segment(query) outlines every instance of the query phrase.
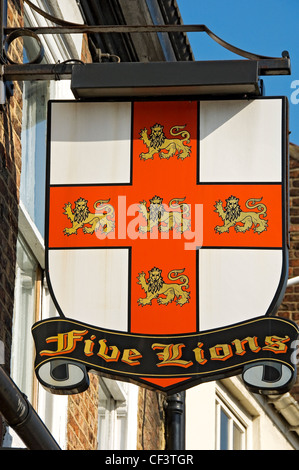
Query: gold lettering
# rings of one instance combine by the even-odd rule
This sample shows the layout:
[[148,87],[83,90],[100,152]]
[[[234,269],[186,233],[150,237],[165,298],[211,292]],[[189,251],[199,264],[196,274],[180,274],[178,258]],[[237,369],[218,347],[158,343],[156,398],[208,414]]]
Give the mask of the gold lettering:
[[93,340],[97,337],[94,335],[93,334],[90,338],[90,339],[84,341],[85,345],[84,349],[84,353],[86,356],[90,356],[93,355],[94,342]]
[[233,355],[231,346],[227,344],[219,344],[209,349],[211,357],[211,360],[219,360],[224,361],[228,359]]
[[88,330],[73,330],[66,333],[58,333],[57,336],[53,336],[46,339],[47,343],[57,342],[57,351],[44,350],[40,352],[40,355],[53,356],[64,354],[72,352],[75,348],[78,341],[82,341],[84,335],[88,333]]
[[126,363],[132,366],[139,365],[140,363],[141,362],[137,360],[143,357],[142,356],[137,349],[125,349],[122,356],[121,361]]
[[193,350],[195,354],[195,358],[198,363],[202,365],[204,365],[207,361],[208,360],[204,358],[204,351],[201,349],[203,345],[203,343],[198,342],[198,347],[197,347]]
[[248,343],[250,350],[255,353],[259,352],[262,349],[258,346],[257,341],[257,337],[255,336],[253,337],[247,337],[242,340],[236,339],[231,343],[236,347],[236,351],[235,351],[237,355],[243,355],[246,353],[245,344]]
[[290,339],[287,335],[283,338],[273,335],[275,336],[266,336],[265,341],[266,346],[265,346],[261,349],[266,350],[268,350],[273,352],[276,354],[280,353],[284,353],[287,351],[287,347],[284,343],[288,342]]
[[[101,340],[99,340],[100,348],[98,353],[96,354],[105,360],[107,362],[117,362],[119,358],[120,353],[119,349],[115,346],[107,346],[106,343],[107,340],[103,339]],[[112,351],[110,356],[106,353],[108,353],[108,349]]]
[[186,368],[191,366],[194,363],[191,361],[186,361],[180,359],[182,355],[182,348],[186,346],[183,344],[166,344],[154,343],[151,348],[155,350],[161,348],[162,352],[156,354],[161,362],[156,367],[169,366],[177,366]]

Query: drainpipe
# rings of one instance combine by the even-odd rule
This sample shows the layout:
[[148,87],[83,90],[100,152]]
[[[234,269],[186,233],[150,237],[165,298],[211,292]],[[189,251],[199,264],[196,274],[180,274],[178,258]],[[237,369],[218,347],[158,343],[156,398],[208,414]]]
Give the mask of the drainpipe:
[[6,373],[2,367],[0,367],[0,411],[8,425],[17,433],[29,450],[61,450],[59,446],[52,436],[31,405],[24,394],[23,395],[16,385]]
[[168,396],[166,402],[166,450],[185,450],[185,392],[181,392]]

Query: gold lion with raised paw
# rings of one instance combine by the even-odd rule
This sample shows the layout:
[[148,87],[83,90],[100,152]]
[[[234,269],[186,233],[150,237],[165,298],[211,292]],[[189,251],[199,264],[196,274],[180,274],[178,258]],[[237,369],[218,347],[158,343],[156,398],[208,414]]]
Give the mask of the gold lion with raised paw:
[[[265,218],[267,214],[267,209],[266,205],[260,202],[263,198],[257,199],[254,198],[246,200],[245,207],[251,210],[246,212],[240,210],[239,199],[234,196],[230,196],[226,201],[226,209],[223,208],[223,202],[220,200],[215,203],[216,211],[224,222],[222,226],[215,226],[215,232],[221,234],[228,231],[233,226],[236,232],[245,232],[254,227],[254,232],[259,234],[266,230],[267,230],[268,222]],[[257,208],[259,212],[253,210]],[[244,225],[236,225],[241,223]]]
[[64,230],[64,234],[69,236],[73,234],[77,234],[77,230],[82,228],[84,234],[91,234],[100,229],[102,233],[107,234],[114,230],[115,223],[112,219],[114,214],[114,208],[108,204],[109,200],[104,201],[102,200],[96,201],[94,204],[95,213],[90,212],[87,205],[88,201],[80,197],[75,203],[75,207],[73,211],[71,202],[64,204],[64,213],[72,223],[72,227],[66,227]]
[[164,283],[161,273],[163,271],[155,267],[149,271],[149,277],[147,281],[145,278],[145,273],[142,272],[137,276],[138,282],[146,293],[146,298],[138,298],[138,304],[142,306],[148,305],[152,305],[152,300],[156,298],[159,305],[166,305],[172,302],[176,297],[176,305],[182,306],[189,301],[190,293],[182,289],[187,289],[189,285],[189,280],[187,276],[182,274],[185,269],[177,269],[173,270],[168,273],[168,279],[172,281],[180,280],[181,284],[173,282],[171,283]]
[[147,128],[141,130],[140,133],[141,139],[148,148],[148,153],[140,153],[140,159],[145,160],[154,158],[154,154],[158,153],[159,157],[162,159],[168,159],[177,153],[177,158],[183,160],[187,157],[189,157],[191,152],[191,147],[185,144],[190,142],[190,134],[188,131],[184,130],[185,126],[173,126],[170,130],[170,134],[175,137],[182,136],[182,139],[167,139],[163,131],[163,126],[159,124],[155,124],[151,129],[151,133],[149,137]]

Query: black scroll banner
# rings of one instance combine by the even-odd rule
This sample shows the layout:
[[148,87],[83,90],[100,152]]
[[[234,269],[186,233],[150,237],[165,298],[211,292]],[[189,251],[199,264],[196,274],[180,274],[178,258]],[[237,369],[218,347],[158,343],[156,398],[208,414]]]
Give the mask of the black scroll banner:
[[279,365],[289,372],[289,376],[282,388],[279,384],[279,389],[289,389],[296,375],[296,351],[299,332],[298,325],[284,318],[262,316],[243,322],[216,329],[191,334],[173,335],[153,335],[137,334],[103,329],[66,318],[53,318],[36,323],[32,328],[36,351],[35,369],[38,377],[38,370],[50,361],[65,361],[82,365],[87,369],[122,380],[146,384],[149,380],[162,379],[187,379],[180,384],[161,388],[168,393],[188,388],[197,384],[242,373],[246,368],[263,363]]

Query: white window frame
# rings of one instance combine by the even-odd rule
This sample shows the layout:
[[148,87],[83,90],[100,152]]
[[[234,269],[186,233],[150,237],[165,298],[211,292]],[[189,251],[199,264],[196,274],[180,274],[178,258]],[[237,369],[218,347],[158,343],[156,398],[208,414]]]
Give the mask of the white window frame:
[[[80,59],[83,34],[63,35],[65,36],[47,34],[43,36],[39,36],[44,48],[46,57],[47,57],[49,63],[57,63],[71,58],[74,59]],[[61,17],[56,14],[60,19],[65,19],[70,22],[79,23],[83,23],[83,20],[79,12],[79,9],[76,3],[76,0],[67,0],[67,2],[59,2],[61,5]],[[32,9],[26,4],[24,4],[24,14],[32,27],[55,27],[59,25],[54,24]],[[49,12],[46,0],[31,0],[31,2],[45,12]],[[64,18],[67,9],[69,13],[68,18]],[[68,44],[66,48],[66,39]],[[67,4],[67,8],[64,6]]]
[[136,385],[121,382],[102,377],[99,384],[98,428],[98,450],[136,450],[137,444],[137,426],[138,404],[138,386]]
[[[215,404],[216,408],[215,419],[216,420],[215,427],[215,450],[220,450],[221,440],[221,410],[225,413],[228,419],[228,450],[250,450],[252,446],[252,436],[253,422],[252,418],[234,397],[232,397],[226,389],[219,383],[217,383],[215,393]],[[241,449],[234,449],[233,436],[233,428],[234,424],[238,428],[241,434]]]
[[[31,325],[36,321],[36,312],[38,308],[38,300],[37,296],[38,288],[37,274],[38,264],[35,258],[23,237],[20,234],[17,241],[17,259],[15,289],[15,300],[13,320],[13,331],[21,331],[22,335],[13,335],[12,342],[11,367],[11,375],[17,385],[32,403],[34,399],[34,388],[33,383],[34,373],[33,368],[34,354],[34,350],[31,337]],[[26,312],[26,316],[19,314],[21,310]]]

